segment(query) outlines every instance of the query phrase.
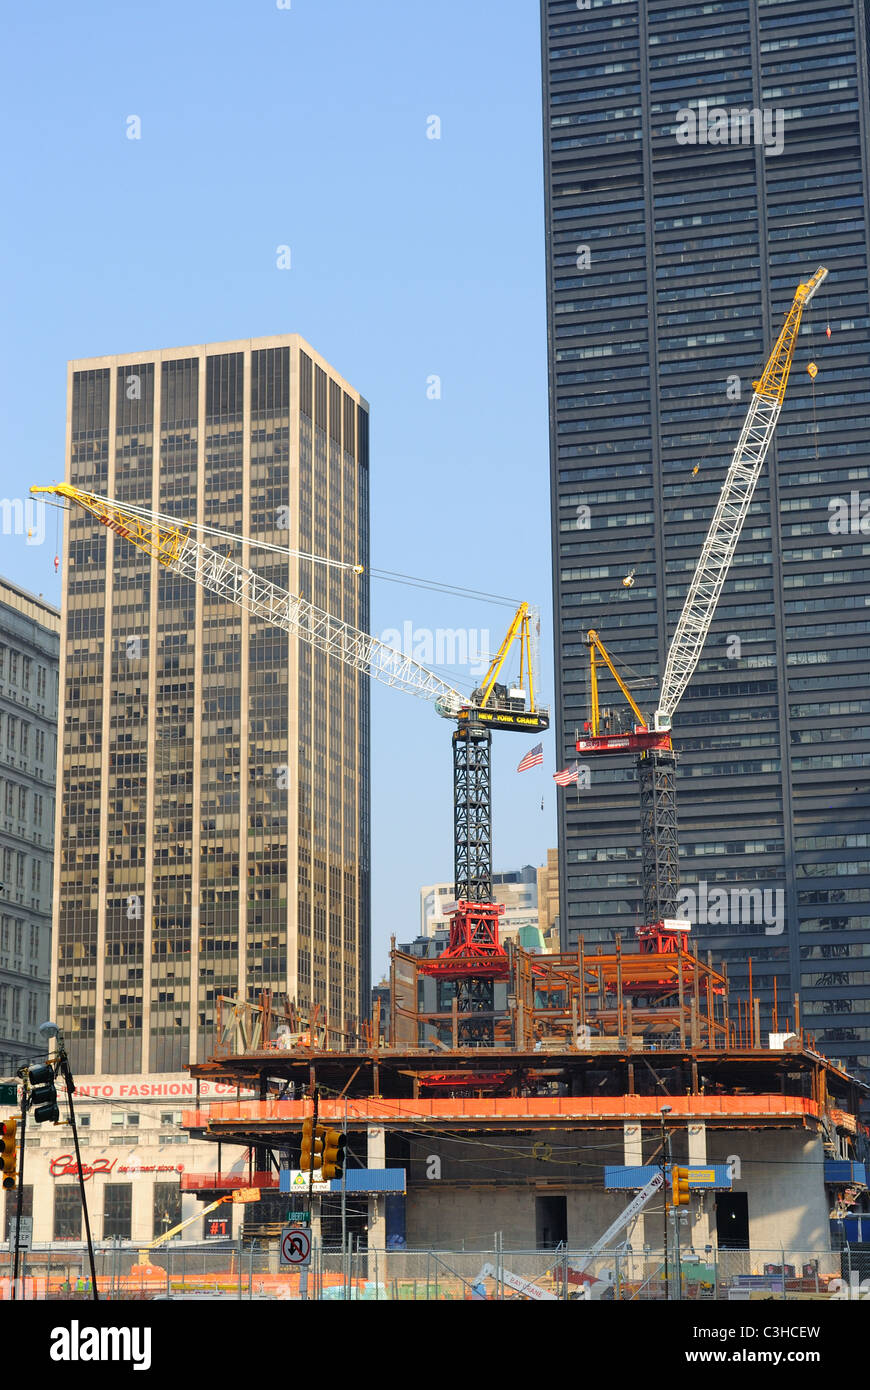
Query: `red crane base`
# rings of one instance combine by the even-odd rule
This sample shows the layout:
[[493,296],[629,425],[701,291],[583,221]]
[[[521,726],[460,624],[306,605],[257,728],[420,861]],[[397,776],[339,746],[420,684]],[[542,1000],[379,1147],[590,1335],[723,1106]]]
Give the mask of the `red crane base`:
[[456,979],[466,977],[489,978],[506,978],[508,974],[508,958],[499,940],[498,920],[505,910],[504,904],[489,902],[473,902],[460,899],[450,913],[450,933],[448,945],[439,957],[420,960],[419,969],[421,973],[445,979]]

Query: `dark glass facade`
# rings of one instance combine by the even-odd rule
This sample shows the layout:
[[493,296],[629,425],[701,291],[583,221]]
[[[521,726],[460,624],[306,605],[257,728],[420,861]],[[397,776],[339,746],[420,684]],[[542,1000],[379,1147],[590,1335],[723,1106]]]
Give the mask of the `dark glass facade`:
[[[67,535],[62,686],[64,694],[63,803],[57,885],[56,1010],[78,1072],[172,1072],[213,1052],[219,996],[258,998],[264,988],[288,994],[304,1008],[317,1003],[336,1029],[353,1029],[369,1009],[368,693],[364,681],[222,598],[180,578],[73,510]],[[368,565],[368,407],[300,338],[292,336],[70,365],[70,481],[88,490],[274,545]],[[258,548],[237,546],[234,556],[271,580],[365,630],[368,623],[368,579]]]
[[[757,377],[799,282],[824,263],[831,275],[804,318],[784,409],[699,666],[674,718],[682,880],[696,898],[727,888],[732,910],[693,926],[693,938],[726,961],[737,992],[747,987],[750,956],[765,1031],[771,1026],[775,979],[779,1029],[794,1023],[794,995],[801,994],[801,1020],[830,1055],[870,1069],[870,838],[868,834],[870,699],[870,525],[832,530],[836,500],[870,499],[870,326],[867,277],[868,59],[865,4],[715,0],[694,3],[542,0],[558,757],[569,760],[587,709],[585,629],[598,628],[644,711],[652,711],[670,640]],[[563,944],[630,936],[640,920],[638,788],[632,761],[593,762],[589,790],[558,793]],[[733,911],[734,890],[767,892],[772,911]]]
[[54,1191],[54,1221],[53,1236],[56,1241],[68,1240],[73,1241],[81,1241],[83,1237],[83,1213],[79,1185],[71,1184],[56,1184]]

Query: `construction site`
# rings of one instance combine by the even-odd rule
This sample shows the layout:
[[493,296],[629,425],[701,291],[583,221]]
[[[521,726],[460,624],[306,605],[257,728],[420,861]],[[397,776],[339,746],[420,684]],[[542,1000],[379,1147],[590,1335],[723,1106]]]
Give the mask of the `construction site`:
[[[727,975],[685,950],[631,951],[584,956],[582,944],[576,953],[540,958],[515,948],[506,954],[496,990],[508,993],[504,1006],[493,1012],[494,1041],[487,1048],[460,1044],[458,1011],[420,1014],[414,1006],[419,962],[403,953],[392,952],[392,1016],[366,1046],[316,1027],[302,1040],[272,999],[257,1007],[224,1001],[224,1038],[214,1061],[190,1069],[197,1082],[219,1079],[261,1099],[227,1100],[184,1112],[189,1133],[237,1156],[241,1144],[249,1158],[247,1181],[264,1191],[289,1192],[306,1176],[299,1168],[300,1131],[316,1092],[322,1122],[340,1127],[361,1170],[401,1170],[404,1190],[390,1195],[382,1211],[372,1195],[365,1238],[388,1250],[486,1241],[499,1228],[510,1231],[516,1249],[592,1247],[625,1202],[619,1191],[643,1185],[658,1164],[689,1164],[691,1190],[690,1247],[832,1249],[831,1218],[847,1187],[866,1191],[866,1129],[856,1117],[867,1089],[821,1056],[799,1026],[775,1037],[757,1032],[757,1007],[736,1023],[728,1017]],[[203,1189],[236,1182],[220,1158]],[[658,1228],[634,1234],[633,1247],[662,1243]],[[334,1222],[335,1195],[322,1194],[324,1221]],[[247,1212],[257,1227],[264,1209]]]
[[[587,950],[581,930],[575,948],[542,956],[499,941],[500,904],[493,900],[490,756],[493,730],[537,734],[550,724],[535,688],[535,621],[528,603],[521,604],[488,672],[469,699],[409,658],[275,585],[206,543],[208,530],[62,484],[43,489],[92,514],[103,526],[185,579],[367,676],[428,700],[453,726],[454,898],[447,949],[422,959],[391,946],[388,1008],[367,1019],[330,1016],[327,1007],[265,990],[249,999],[221,998],[215,1056],[190,1068],[198,1096],[181,1121],[190,1137],[218,1146],[214,1171],[184,1174],[182,1188],[214,1203],[245,1187],[245,1228],[251,1238],[277,1242],[287,1221],[303,1221],[322,1248],[356,1246],[395,1264],[421,1248],[563,1252],[562,1293],[573,1279],[591,1296],[612,1296],[617,1283],[659,1298],[690,1284],[698,1297],[711,1279],[687,1275],[679,1250],[707,1270],[709,1252],[781,1252],[775,1277],[741,1254],[735,1277],[809,1281],[817,1294],[839,1273],[844,1220],[856,1221],[860,1246],[867,1203],[868,1130],[860,1118],[869,1088],[821,1053],[801,1023],[799,997],[776,1001],[764,1018],[749,975],[748,997],[731,998],[726,965],[693,944],[693,924],[678,914],[679,854],[672,719],[703,648],[783,402],[802,313],[828,272],[821,267],[798,291],[755,391],[670,644],[654,714],[644,715],[596,630],[587,632],[589,715],[575,748],[584,758],[636,754],[642,853],[642,918],[633,938]],[[328,1125],[348,1140],[342,1176],[318,1183],[314,1150],[302,1151],[305,1122]],[[650,1252],[643,1269],[621,1279],[601,1271],[614,1252]],[[201,1103],[198,1088],[202,1082],[237,1087],[237,1098]],[[549,1296],[557,1276],[536,1266],[535,1293],[515,1285],[517,1296]],[[604,708],[599,676],[626,708]],[[519,649],[519,674],[508,681],[506,664]],[[808,1261],[788,1261],[786,1251],[816,1252]]]

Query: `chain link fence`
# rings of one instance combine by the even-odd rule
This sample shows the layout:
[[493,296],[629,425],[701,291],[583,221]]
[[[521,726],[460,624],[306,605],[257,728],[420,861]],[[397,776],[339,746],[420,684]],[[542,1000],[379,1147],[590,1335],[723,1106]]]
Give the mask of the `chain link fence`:
[[[595,1254],[563,1247],[548,1251],[507,1250],[500,1244],[483,1251],[397,1250],[325,1247],[315,1239],[306,1270],[280,1265],[278,1240],[258,1240],[207,1246],[174,1242],[149,1256],[127,1242],[101,1243],[94,1252],[98,1287],[101,1300],[194,1299],[297,1299],[375,1301],[489,1300],[560,1301],[739,1301],[825,1299],[870,1301],[870,1245],[846,1246],[836,1251],[746,1250],[706,1250],[703,1254],[683,1253],[678,1265],[672,1250],[666,1278],[662,1251],[649,1248]],[[21,1252],[17,1298],[86,1301],[92,1297],[88,1252],[82,1245],[58,1244]],[[8,1252],[0,1257],[0,1300],[12,1296],[12,1263]]]

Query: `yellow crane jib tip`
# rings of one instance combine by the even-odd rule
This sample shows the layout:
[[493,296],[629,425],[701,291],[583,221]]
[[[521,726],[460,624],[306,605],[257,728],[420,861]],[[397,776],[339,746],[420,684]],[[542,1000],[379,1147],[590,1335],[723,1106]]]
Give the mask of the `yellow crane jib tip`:
[[828,269],[821,265],[809,280],[809,281],[798,286],[797,296],[805,303],[811,298],[819,286],[828,275]]
[[47,493],[65,496],[76,496],[76,490],[66,483],[47,485],[33,485],[29,488],[31,493]]

